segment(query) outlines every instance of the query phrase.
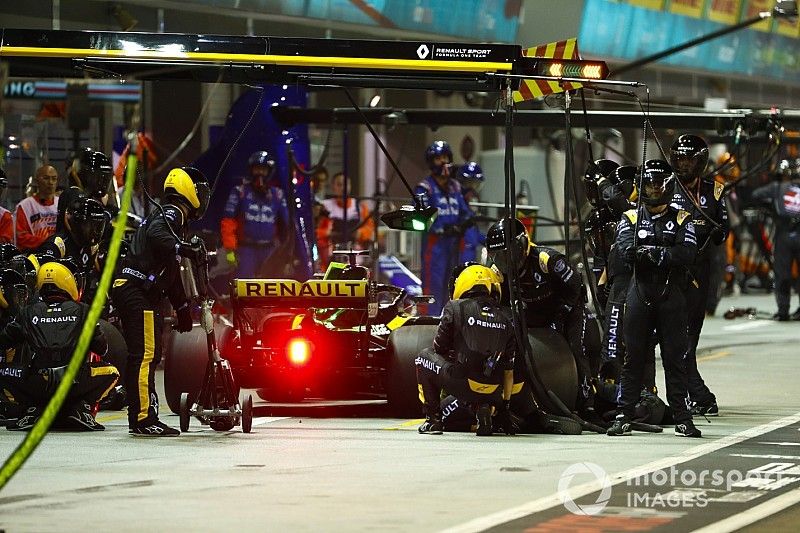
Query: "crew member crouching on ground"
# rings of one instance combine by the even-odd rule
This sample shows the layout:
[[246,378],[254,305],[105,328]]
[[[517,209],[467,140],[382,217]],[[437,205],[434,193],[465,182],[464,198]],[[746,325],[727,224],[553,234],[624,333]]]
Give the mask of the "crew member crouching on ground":
[[[22,372],[5,383],[3,388],[14,397],[16,402],[28,408],[15,424],[7,426],[11,430],[28,430],[32,428],[63,378],[76,346],[90,307],[80,301],[80,296],[74,276],[70,269],[60,263],[50,262],[41,266],[37,275],[37,285],[41,300],[22,308],[17,318],[0,331],[0,352],[24,343],[24,363],[18,366]],[[56,425],[63,427],[87,431],[100,431],[105,428],[96,421],[91,412],[92,406],[103,398],[117,382],[119,374],[115,367],[105,362],[88,362],[88,358],[82,365],[68,394]],[[99,327],[95,327],[89,350],[101,356],[107,352],[107,343]]]
[[586,420],[598,422],[598,414],[594,412],[595,377],[585,348],[586,316],[583,287],[580,275],[563,254],[552,248],[537,245],[530,240],[526,229],[520,220],[514,219],[511,240],[516,249],[516,265],[507,264],[506,255],[506,239],[503,220],[494,223],[487,232],[486,248],[493,267],[504,276],[517,276],[519,280],[520,296],[525,305],[524,319],[528,328],[551,327],[566,339],[575,360],[579,382],[576,404],[580,415]]
[[424,349],[416,359],[417,378],[427,420],[419,428],[420,433],[441,434],[443,430],[440,396],[443,388],[462,401],[477,403],[477,436],[492,435],[492,415],[494,408],[498,407],[499,426],[508,434],[514,434],[508,407],[513,389],[513,372],[516,347],[513,326],[507,311],[500,307],[500,283],[492,271],[484,266],[476,265],[466,268],[456,279],[453,299],[445,305],[432,349]]

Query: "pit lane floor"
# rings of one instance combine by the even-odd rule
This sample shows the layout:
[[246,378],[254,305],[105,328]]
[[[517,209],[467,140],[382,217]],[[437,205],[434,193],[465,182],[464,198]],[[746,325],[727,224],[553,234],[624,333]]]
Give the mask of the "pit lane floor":
[[[704,433],[704,440],[675,438],[670,427],[662,434],[635,433],[631,437],[531,435],[480,439],[468,434],[417,435],[415,421],[382,418],[381,405],[275,408],[259,402],[252,435],[235,431],[219,434],[194,424],[189,433],[174,439],[139,439],[128,436],[123,412],[102,412],[98,417],[109,429],[99,434],[52,433],[0,495],[0,528],[9,531],[324,530],[472,531],[495,528],[506,531],[613,530],[692,530],[708,526],[714,531],[728,531],[751,524],[749,531],[797,530],[800,475],[792,475],[800,462],[800,399],[797,394],[800,323],[708,319],[701,341],[700,369],[719,399],[722,417],[695,421]],[[652,495],[648,503],[626,501],[626,494],[634,491],[619,474],[664,469],[685,460],[693,468],[785,472],[781,486],[715,487],[706,492],[719,500],[700,505],[697,490],[654,485],[635,490]],[[558,497],[559,483],[582,507],[604,501],[597,491],[602,483],[584,467],[573,467],[574,477],[561,476],[569,466],[594,462],[616,483],[601,514],[590,517],[568,513]],[[724,299],[719,312],[732,305],[774,311],[773,297],[764,295]],[[22,436],[0,429],[0,456],[8,456]],[[658,504],[652,497],[671,492],[680,495],[680,507]],[[165,421],[177,427],[176,415],[163,415]]]

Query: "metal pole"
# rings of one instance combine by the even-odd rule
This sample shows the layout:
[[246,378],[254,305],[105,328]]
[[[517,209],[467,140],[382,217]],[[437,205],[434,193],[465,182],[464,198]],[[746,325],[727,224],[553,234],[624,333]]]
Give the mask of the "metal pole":
[[571,96],[568,90],[565,95],[565,157],[564,187],[563,210],[563,224],[565,244],[565,255],[569,261],[570,256],[569,233],[570,209],[569,204],[571,173],[573,164],[570,160],[572,156],[571,143],[572,142],[570,112]]

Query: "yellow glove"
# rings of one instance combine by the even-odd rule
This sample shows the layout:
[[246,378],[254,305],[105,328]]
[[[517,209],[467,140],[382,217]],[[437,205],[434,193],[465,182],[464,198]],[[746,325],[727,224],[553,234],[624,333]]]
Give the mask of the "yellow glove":
[[229,264],[233,266],[237,266],[238,262],[235,251],[233,250],[229,250],[226,254],[226,259]]

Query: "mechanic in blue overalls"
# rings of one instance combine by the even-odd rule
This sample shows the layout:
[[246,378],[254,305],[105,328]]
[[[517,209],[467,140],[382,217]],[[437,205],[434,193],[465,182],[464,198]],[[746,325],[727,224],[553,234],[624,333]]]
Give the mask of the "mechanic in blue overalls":
[[221,225],[222,245],[227,249],[226,258],[229,264],[235,267],[237,278],[251,278],[258,277],[260,267],[285,237],[289,219],[288,211],[283,191],[275,186],[276,163],[267,151],[259,151],[252,154],[248,161],[250,178],[232,190],[228,199]]
[[[483,171],[479,164],[475,161],[466,163],[462,166],[457,174],[457,178],[461,186],[465,201],[469,206],[472,201],[480,202],[479,194],[485,180]],[[472,225],[466,228],[463,238],[463,245],[461,251],[461,263],[473,261],[477,261],[479,248],[485,243],[485,237],[476,226]],[[474,213],[478,213],[477,208],[470,207]]]
[[428,305],[428,314],[438,316],[448,299],[447,282],[453,268],[458,264],[460,252],[461,239],[464,232],[472,223],[473,213],[465,201],[458,181],[452,177],[452,150],[446,141],[435,141],[426,149],[425,156],[431,174],[416,186],[415,195],[424,194],[426,205],[438,207],[438,215],[425,236],[422,245],[422,275],[424,293],[435,296],[435,303]]

